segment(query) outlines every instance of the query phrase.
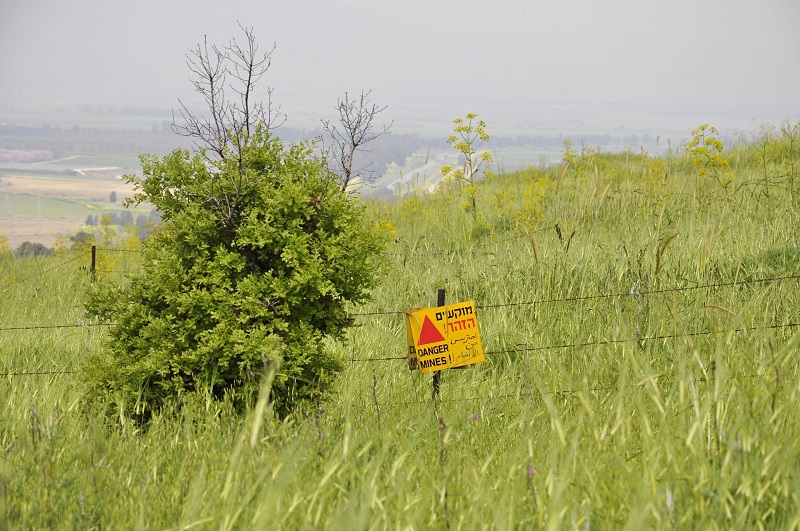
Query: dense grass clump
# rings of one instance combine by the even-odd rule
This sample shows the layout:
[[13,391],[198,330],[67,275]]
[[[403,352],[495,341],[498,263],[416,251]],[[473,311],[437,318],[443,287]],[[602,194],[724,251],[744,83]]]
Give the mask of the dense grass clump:
[[[292,528],[652,528],[788,528],[800,525],[799,428],[794,415],[800,405],[800,248],[795,240],[800,226],[797,138],[776,132],[766,140],[719,153],[717,176],[688,153],[660,156],[565,151],[565,165],[500,174],[476,183],[466,212],[464,192],[456,182],[372,206],[373,219],[393,235],[393,265],[369,304],[351,308],[357,321],[343,342],[326,345],[345,367],[329,393],[310,407],[278,420],[266,386],[243,414],[228,401],[197,393],[179,409],[164,408],[143,427],[80,400],[85,388],[74,372],[102,343],[104,326],[86,327],[80,295],[90,280],[84,261],[63,256],[39,260],[4,257],[0,261],[2,386],[0,401],[0,527]],[[403,309],[435,305],[438,288],[446,288],[447,302],[474,299],[488,361],[471,369],[443,372],[439,400],[431,402],[431,377],[407,371]],[[15,329],[67,323],[74,328]]]

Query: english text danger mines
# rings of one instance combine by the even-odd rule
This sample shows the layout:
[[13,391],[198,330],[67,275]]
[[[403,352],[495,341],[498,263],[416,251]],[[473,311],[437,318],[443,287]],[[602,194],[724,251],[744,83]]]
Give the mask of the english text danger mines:
[[421,369],[425,369],[438,366],[446,366],[448,363],[448,358],[443,356],[426,359],[422,357],[440,354],[448,352],[448,346],[445,342],[444,344],[435,345],[430,347],[417,349],[417,354],[419,357],[419,364]]

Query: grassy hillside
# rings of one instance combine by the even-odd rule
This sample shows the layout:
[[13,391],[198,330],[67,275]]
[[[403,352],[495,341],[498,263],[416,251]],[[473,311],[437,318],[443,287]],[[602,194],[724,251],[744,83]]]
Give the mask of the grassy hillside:
[[[498,175],[478,184],[474,217],[465,188],[452,183],[372,206],[376,220],[393,235],[392,268],[370,304],[353,309],[357,322],[346,344],[329,345],[348,363],[333,392],[315,408],[282,421],[273,417],[266,392],[243,417],[208,397],[194,397],[183,410],[155,418],[145,429],[81,401],[80,366],[89,351],[102,347],[103,326],[83,321],[80,296],[89,279],[87,255],[74,254],[36,261],[4,257],[0,263],[0,368],[5,384],[0,391],[0,527],[287,528],[291,529],[434,528],[780,528],[800,526],[799,426],[795,414],[800,404],[800,245],[796,239],[800,225],[800,128],[788,128],[753,145],[725,151],[651,157],[643,153],[564,152],[565,165]],[[487,361],[473,368],[442,372],[440,398],[431,400],[431,377],[407,370],[403,309],[434,305],[440,287],[450,302],[474,300]],[[102,250],[102,274],[121,278],[125,268],[136,268],[136,253]]]

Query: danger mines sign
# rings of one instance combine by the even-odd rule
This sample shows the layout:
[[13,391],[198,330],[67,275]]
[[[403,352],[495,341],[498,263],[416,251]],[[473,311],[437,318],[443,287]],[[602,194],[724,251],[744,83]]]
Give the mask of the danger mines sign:
[[407,309],[406,315],[409,370],[419,370],[423,373],[468,365],[484,361],[484,355],[480,340],[474,302],[470,301],[435,308]]

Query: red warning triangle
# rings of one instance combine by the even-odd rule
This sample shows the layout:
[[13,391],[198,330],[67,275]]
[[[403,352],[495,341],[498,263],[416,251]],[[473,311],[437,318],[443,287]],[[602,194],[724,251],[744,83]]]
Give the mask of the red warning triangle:
[[422,325],[418,343],[418,346],[422,346],[427,344],[443,342],[447,340],[444,337],[431,321],[426,314]]

